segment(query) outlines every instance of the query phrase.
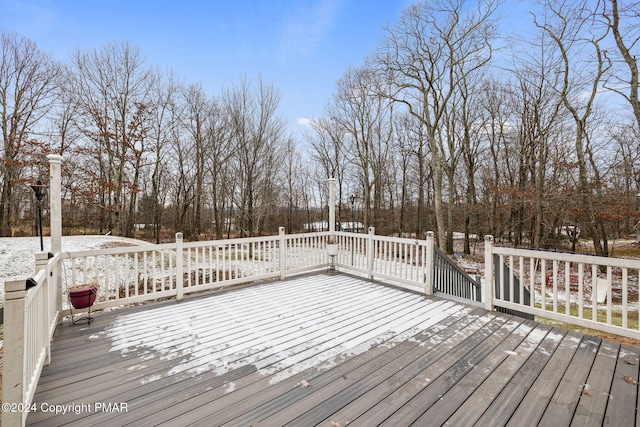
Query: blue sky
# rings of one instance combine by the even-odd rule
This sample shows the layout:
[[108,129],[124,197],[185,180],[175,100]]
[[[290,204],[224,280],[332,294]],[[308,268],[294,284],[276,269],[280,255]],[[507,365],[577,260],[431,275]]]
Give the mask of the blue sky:
[[260,76],[277,87],[282,95],[280,110],[294,134],[302,129],[297,120],[321,116],[336,83],[349,66],[359,66],[378,44],[383,35],[382,26],[396,21],[401,11],[413,1],[407,0],[187,0],[180,1],[158,0],[0,0],[0,28],[29,38],[60,61],[65,61],[74,49],[93,49],[109,42],[127,41],[139,47],[147,65],[165,70],[172,69],[178,77],[189,83],[201,82],[210,94],[219,94],[222,87],[237,83],[242,74],[252,78]]

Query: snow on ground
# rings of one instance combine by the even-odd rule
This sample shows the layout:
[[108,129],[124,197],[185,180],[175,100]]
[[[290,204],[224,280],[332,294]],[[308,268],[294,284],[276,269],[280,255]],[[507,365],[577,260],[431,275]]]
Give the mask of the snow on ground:
[[[35,254],[40,251],[40,237],[2,237],[0,241],[0,304],[4,305],[4,281],[16,278],[23,278],[33,276],[35,267]],[[68,252],[107,248],[117,246],[125,246],[144,245],[150,243],[139,240],[114,236],[92,235],[84,235],[80,236],[62,236],[62,252]],[[50,237],[45,236],[43,240],[45,252],[51,249]]]

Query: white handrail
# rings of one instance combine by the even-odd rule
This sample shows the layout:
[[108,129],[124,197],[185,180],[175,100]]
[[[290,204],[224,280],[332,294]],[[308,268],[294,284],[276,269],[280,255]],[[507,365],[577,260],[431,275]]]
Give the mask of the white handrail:
[[188,293],[262,279],[274,278],[322,268],[328,265],[326,246],[330,234],[326,232],[285,235],[283,228],[281,234],[274,236],[182,243],[181,233],[176,234],[176,242],[169,244],[111,248],[103,250],[68,252],[62,254],[62,278],[64,289],[90,282],[98,283],[98,298],[93,309],[99,309],[164,297],[176,296],[179,300]]
[[[2,411],[2,424],[10,426],[15,425],[24,425],[28,413],[27,409],[32,401],[42,368],[50,362],[50,342],[59,319],[60,311],[56,305],[58,297],[57,274],[58,256],[49,259],[47,253],[37,253],[36,258],[36,275],[31,279],[12,280],[5,282],[3,373],[3,403],[15,404],[15,411]],[[33,285],[27,289],[28,284]]]
[[[634,260],[538,250],[493,246],[492,240],[485,240],[485,261],[486,276],[485,281],[486,305],[491,308],[497,307],[545,317],[552,319],[640,340],[640,324],[638,316],[640,305],[637,299],[632,301],[630,295],[638,295],[640,276],[640,261]],[[501,274],[499,283],[494,283],[494,271],[509,271],[509,275]],[[497,256],[501,265],[494,266],[493,256]],[[524,294],[529,293],[529,303],[525,301]],[[513,295],[523,296],[518,298]]]

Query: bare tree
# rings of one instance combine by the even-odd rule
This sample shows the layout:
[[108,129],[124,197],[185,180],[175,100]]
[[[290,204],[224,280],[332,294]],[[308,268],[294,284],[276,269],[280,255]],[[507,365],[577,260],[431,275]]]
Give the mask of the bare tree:
[[638,143],[639,133],[631,132],[627,129],[613,129],[611,137],[615,145],[611,154],[612,164],[610,173],[613,192],[616,196],[616,211],[617,215],[616,222],[618,237],[631,232],[638,233],[638,224],[632,220],[640,209],[638,194],[640,190],[640,147]]
[[184,121],[184,126],[188,134],[190,142],[193,144],[193,175],[195,179],[193,213],[191,233],[188,237],[198,241],[202,228],[202,214],[204,198],[205,172],[205,166],[207,157],[207,123],[212,113],[211,104],[201,84],[191,84],[184,90],[183,95],[185,108]]
[[561,83],[562,68],[561,63],[548,46],[549,39],[543,34],[540,40],[535,40],[524,45],[529,46],[528,53],[523,52],[513,73],[513,79],[508,96],[513,108],[512,123],[515,131],[513,135],[513,158],[518,160],[514,170],[515,184],[514,190],[511,194],[514,203],[511,212],[512,230],[515,234],[515,245],[523,245],[525,234],[531,247],[541,247],[543,238],[545,215],[545,205],[553,193],[553,189],[547,181],[551,171],[550,154],[553,148],[561,139],[558,132],[564,119],[562,108],[562,98],[558,96],[557,88]]
[[282,154],[279,150],[283,142],[284,121],[276,114],[280,96],[275,88],[259,79],[255,88],[245,77],[235,86],[225,91],[223,98],[224,109],[229,121],[232,143],[236,150],[237,180],[235,196],[240,221],[239,225],[245,235],[252,236],[259,231],[266,212],[272,207],[275,199],[273,194],[274,188],[275,168],[277,157]]
[[433,164],[435,214],[440,245],[445,242],[446,228],[443,201],[443,155],[446,136],[445,115],[454,94],[458,89],[457,80],[475,72],[490,62],[492,54],[491,40],[494,35],[492,16],[498,3],[494,1],[479,1],[476,11],[469,11],[462,0],[435,0],[415,4],[404,10],[397,25],[387,29],[387,35],[374,60],[391,84],[392,92],[388,95],[395,101],[403,104],[424,126]]
[[[464,236],[463,250],[464,254],[470,254],[470,236],[472,217],[477,224],[477,195],[476,174],[483,159],[482,152],[483,148],[485,123],[486,117],[480,104],[482,83],[485,77],[479,74],[475,76],[469,76],[465,75],[458,79],[460,101],[454,115],[455,119],[455,126],[453,130],[460,141],[460,148],[461,158],[464,165],[464,176],[461,180],[464,184],[464,204],[463,208]],[[453,252],[452,232],[447,237],[447,243]]]
[[86,52],[77,51],[72,60],[72,87],[76,104],[82,117],[79,123],[92,146],[86,146],[97,159],[95,167],[101,173],[94,178],[99,180],[104,190],[100,202],[108,214],[107,227],[125,235],[131,235],[137,196],[140,190],[140,168],[145,154],[148,149],[145,144],[149,125],[147,118],[149,113],[151,89],[156,82],[157,76],[152,70],[144,67],[143,60],[137,48],[131,46],[127,43],[117,44],[107,44],[100,49]]
[[[592,26],[585,28],[593,19],[592,13],[589,9],[586,0],[547,3],[546,7],[552,13],[549,21],[541,23],[536,21],[536,25],[547,33],[557,48],[561,59],[562,67],[561,72],[562,82],[559,88],[559,94],[564,106],[572,116],[575,127],[574,144],[579,170],[580,195],[586,210],[588,229],[593,241],[596,254],[600,256],[608,256],[608,247],[606,233],[602,223],[596,217],[597,203],[602,201],[601,194],[594,196],[592,187],[599,193],[602,185],[590,151],[588,133],[588,124],[594,109],[594,103],[603,78],[609,67],[599,44],[606,38],[608,32],[606,28],[600,31]],[[590,164],[594,179],[590,179],[589,166]]]
[[232,186],[230,159],[235,155],[235,148],[232,144],[233,140],[230,134],[229,118],[225,115],[222,101],[217,98],[211,98],[209,106],[209,115],[206,125],[206,153],[207,159],[206,168],[209,175],[209,184],[210,198],[213,214],[215,232],[216,238],[222,238],[226,211],[232,201]]
[[364,222],[365,228],[371,225],[378,226],[377,220],[379,219],[385,186],[383,182],[384,172],[388,167],[389,154],[392,132],[391,122],[392,110],[387,99],[377,94],[375,88],[380,84],[377,80],[378,76],[370,68],[349,69],[337,84],[337,92],[329,109],[330,119],[337,123],[343,136],[342,153],[355,168],[354,172],[358,183],[358,190],[362,191]]
[[[412,177],[410,168],[413,162],[414,157],[417,152],[416,146],[423,138],[413,138],[413,133],[412,128],[415,124],[415,119],[411,116],[407,114],[399,114],[394,128],[396,160],[400,167],[394,170],[399,171],[401,176],[399,185],[400,189],[399,199],[400,209],[398,221],[398,232],[400,236],[405,232],[409,230],[408,218],[409,216],[407,212],[410,205],[411,194],[418,189],[424,184],[419,178],[415,189],[412,189],[411,182],[415,181]],[[419,219],[415,225],[414,231],[419,233]]]
[[495,79],[488,79],[483,82],[482,89],[482,108],[486,117],[484,127],[481,131],[487,135],[487,143],[488,155],[481,167],[482,171],[483,192],[484,198],[483,202],[486,208],[486,213],[488,234],[492,234],[499,240],[502,236],[502,226],[504,222],[499,207],[503,204],[504,196],[501,190],[503,171],[500,147],[504,146],[510,126],[509,122],[510,110],[506,107],[510,104],[504,102],[507,93],[506,86]]
[[[607,21],[613,35],[619,53],[629,73],[613,73],[610,77],[611,83],[608,87],[624,97],[631,107],[638,127],[640,130],[640,120],[639,75],[637,57],[638,42],[640,41],[640,30],[638,26],[638,16],[640,16],[640,3],[634,2],[621,7],[618,0],[602,0],[603,14]],[[606,56],[607,51],[603,51],[601,55]],[[626,77],[619,77],[620,74],[627,74]]]
[[0,37],[0,126],[3,139],[3,154],[0,166],[0,184],[2,188],[0,195],[0,236],[12,236],[12,216],[14,212],[14,187],[23,179],[22,172],[25,163],[25,155],[33,152],[44,154],[44,147],[37,140],[35,132],[57,96],[57,78],[59,74],[59,68],[49,55],[39,49],[34,42],[13,33],[1,32]]
[[176,105],[181,86],[171,73],[165,82],[154,86],[152,90],[152,98],[154,102],[152,109],[153,113],[151,120],[152,126],[149,132],[150,146],[150,158],[147,166],[149,171],[148,178],[146,183],[148,190],[145,194],[148,198],[148,202],[145,207],[151,211],[149,225],[151,226],[155,242],[160,244],[160,233],[163,223],[163,214],[168,195],[168,181],[170,150],[169,144],[171,140],[172,132],[180,126],[180,110]]
[[304,169],[301,155],[293,138],[288,138],[285,143],[285,153],[282,165],[280,177],[282,192],[284,197],[281,203],[286,206],[286,229],[290,234],[302,228],[297,214],[304,199],[305,188],[301,186],[301,177]]
[[[319,165],[322,172],[317,178],[320,179],[333,177],[337,180],[338,190],[338,207],[336,219],[339,222],[344,221],[343,214],[343,204],[350,195],[346,193],[345,183],[346,175],[347,159],[344,153],[343,141],[344,137],[342,127],[330,116],[326,118],[316,118],[311,123],[311,127],[312,131],[304,133],[304,137],[309,146],[310,158]],[[306,203],[307,211],[310,203]],[[309,200],[308,196],[305,200]]]
[[193,206],[195,198],[195,170],[193,166],[194,152],[194,148],[192,144],[184,138],[179,128],[172,131],[171,145],[173,157],[172,160],[171,180],[172,186],[172,203],[174,211],[174,229],[182,231],[188,235],[194,234],[191,230],[194,225],[189,219],[189,213]]

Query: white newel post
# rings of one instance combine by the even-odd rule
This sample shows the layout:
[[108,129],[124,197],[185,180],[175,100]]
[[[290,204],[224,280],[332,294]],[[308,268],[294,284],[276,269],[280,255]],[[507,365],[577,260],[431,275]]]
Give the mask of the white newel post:
[[281,280],[285,280],[286,260],[286,246],[285,231],[285,227],[279,227],[279,264],[280,276]]
[[62,221],[61,180],[61,170],[62,156],[54,154],[47,155],[49,161],[50,171],[50,180],[49,184],[50,194],[50,222],[51,244],[51,252],[57,254],[61,252]]
[[[27,382],[25,362],[26,346],[26,310],[25,306],[26,288],[26,280],[5,281],[4,328],[3,336],[4,342],[3,356],[2,399],[3,403],[20,404],[24,403]],[[28,412],[2,411],[1,422],[3,426],[24,426]]]
[[485,308],[491,311],[493,307],[492,308],[493,286],[493,278],[494,274],[493,255],[492,251],[494,239],[492,235],[486,235],[485,238],[485,265],[484,284],[483,295],[485,303]]
[[374,242],[373,238],[375,234],[375,227],[368,227],[367,250],[367,269],[368,279],[371,280],[373,279],[374,249]]
[[183,261],[184,263],[183,252],[183,233],[179,232],[176,235],[176,300],[182,300],[184,293],[184,268]]
[[330,234],[330,242],[333,243],[335,238],[335,185],[336,179],[332,177],[327,179],[328,187],[329,199],[328,203],[329,215],[329,222],[328,227]]
[[434,264],[434,232],[429,230],[426,234],[426,264],[424,268],[426,269],[425,274],[425,295],[433,295],[433,286]]
[[[62,252],[62,202],[61,179],[61,165],[63,158],[61,155],[51,154],[46,157],[49,161],[50,172],[49,183],[50,224],[51,244],[51,253],[58,254]],[[62,308],[62,281],[60,275],[60,268],[58,263],[54,268],[51,286],[55,287],[56,291],[55,306],[59,312]],[[60,317],[58,322],[62,322],[62,317]]]

